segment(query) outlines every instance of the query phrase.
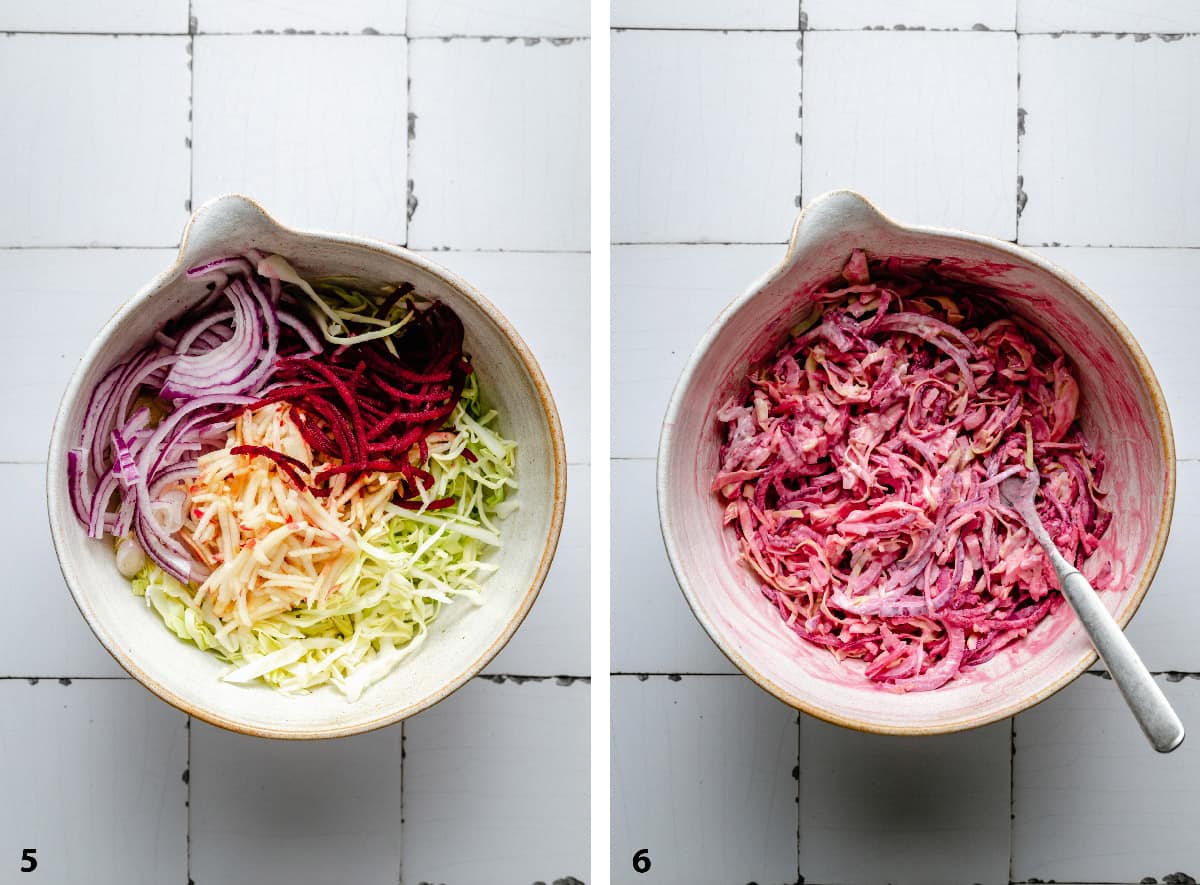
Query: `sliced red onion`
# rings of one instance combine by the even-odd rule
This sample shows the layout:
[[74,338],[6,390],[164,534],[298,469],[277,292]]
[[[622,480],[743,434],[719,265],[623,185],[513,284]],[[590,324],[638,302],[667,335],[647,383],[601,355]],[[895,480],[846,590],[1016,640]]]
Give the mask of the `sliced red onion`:
[[119,430],[114,430],[111,435],[113,448],[116,458],[113,470],[121,485],[127,489],[137,482],[140,476],[132,449]]
[[94,538],[103,538],[106,517],[108,516],[107,508],[111,498],[118,486],[118,477],[110,473],[102,479],[95,494],[92,499],[88,525],[88,536]]
[[199,471],[199,461],[194,459],[180,462],[155,474],[148,484],[150,497],[153,499],[158,497],[163,489],[175,484],[184,482],[195,477]]
[[[318,354],[322,352],[323,348],[316,335],[307,324],[290,313],[281,310],[276,312],[279,322],[288,326],[298,333],[308,347],[311,354]],[[271,280],[274,284],[278,285],[278,280]]]
[[[198,322],[179,338],[173,348],[174,352],[180,355],[191,353],[193,344],[200,336],[211,328],[231,319],[234,315],[234,310],[227,310],[209,315]],[[229,330],[231,335],[233,330]]]
[[73,510],[78,520],[85,526],[89,525],[90,517],[91,495],[87,485],[86,449],[70,449],[67,454],[68,485],[69,495]]
[[186,271],[187,277],[196,277],[211,273],[219,273],[228,275],[234,273],[249,275],[253,273],[253,269],[249,261],[241,256],[225,256],[190,268]]

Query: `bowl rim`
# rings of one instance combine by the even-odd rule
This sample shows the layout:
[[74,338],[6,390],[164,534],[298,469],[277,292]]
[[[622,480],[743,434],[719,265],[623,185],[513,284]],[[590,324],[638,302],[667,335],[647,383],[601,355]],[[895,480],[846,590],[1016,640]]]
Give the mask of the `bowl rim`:
[[[475,676],[504,648],[528,614],[543,585],[559,542],[565,510],[567,471],[565,445],[561,421],[548,382],[530,348],[504,314],[475,287],[450,270],[405,247],[373,238],[344,233],[294,227],[281,223],[254,199],[235,193],[224,193],[207,201],[192,213],[184,228],[177,253],[170,266],[122,303],[95,336],[80,358],[60,400],[50,438],[46,468],[46,504],[56,559],[74,602],[98,641],[127,673],[161,699],[194,718],[234,732],[257,737],[292,740],[329,739],[365,733],[402,721],[439,703]],[[115,337],[119,327],[132,312],[162,291],[164,285],[183,271],[190,237],[197,220],[220,204],[240,201],[259,213],[266,224],[285,236],[361,248],[414,266],[439,279],[480,310],[508,341],[533,383],[550,438],[553,498],[548,531],[534,575],[517,608],[499,633],[473,662],[420,700],[357,723],[271,727],[252,724],[187,701],[146,672],[114,640],[86,602],[85,577],[65,560],[60,535],[66,530],[51,503],[66,493],[61,461],[67,447],[65,418],[70,406],[82,393],[82,379],[99,357],[102,346]]]
[[771,281],[795,262],[798,236],[807,215],[820,205],[835,199],[856,199],[889,226],[905,233],[933,235],[944,239],[981,244],[1018,259],[1053,276],[1075,292],[1107,322],[1129,352],[1149,393],[1156,415],[1167,468],[1163,504],[1145,572],[1116,621],[1123,630],[1137,612],[1157,572],[1170,533],[1176,489],[1176,456],[1172,427],[1165,397],[1145,353],[1126,325],[1100,296],[1077,278],[1041,256],[1015,243],[960,229],[927,225],[906,224],[881,211],[871,200],[850,188],[825,192],[806,204],[796,217],[784,257],[764,275],[732,299],[713,320],[693,350],[673,389],[664,418],[657,455],[656,480],[660,530],[672,570],[694,617],[726,658],[761,688],[789,706],[827,722],[861,732],[897,736],[922,736],[952,733],[977,728],[1013,717],[1043,702],[1076,679],[1099,659],[1094,647],[1082,655],[1060,677],[1040,691],[1006,703],[994,711],[937,724],[884,724],[840,714],[789,692],[751,665],[727,640],[708,617],[684,571],[682,554],[675,541],[672,515],[669,510],[669,469],[676,440],[674,431],[682,406],[683,394],[691,385],[700,362],[733,316]]

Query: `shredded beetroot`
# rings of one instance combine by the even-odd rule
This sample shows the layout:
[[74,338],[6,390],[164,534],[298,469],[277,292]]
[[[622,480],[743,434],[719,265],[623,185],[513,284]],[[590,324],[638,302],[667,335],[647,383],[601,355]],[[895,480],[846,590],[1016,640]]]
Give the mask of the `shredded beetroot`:
[[[1081,567],[1112,523],[1100,491],[1105,456],[1085,439],[1076,417],[1080,390],[1061,350],[1043,334],[1006,311],[997,291],[939,275],[935,262],[875,260],[856,249],[842,275],[816,292],[818,314],[717,413],[726,435],[714,488],[726,503],[724,521],[738,537],[741,561],[762,580],[762,591],[795,633],[843,658],[863,660],[866,678],[901,691],[934,690],[1024,636],[1063,603],[1049,562],[1016,513],[1001,502],[996,486],[1005,478],[1023,471],[1030,455],[1042,478],[1037,511],[1066,559]],[[1099,591],[1114,585],[1107,564],[1091,581]]]
[[300,477],[300,472],[309,472],[309,467],[301,461],[262,445],[240,445],[229,449],[232,455],[247,455],[264,457],[274,462],[296,487],[302,490],[308,486]]
[[[330,350],[327,354],[286,356],[276,360],[272,390],[250,407],[259,408],[270,403],[287,402],[294,408],[289,413],[307,443],[316,450],[342,461],[341,465],[314,473],[307,485],[316,495],[329,494],[328,481],[341,474],[348,486],[364,473],[383,470],[402,472],[406,481],[401,496],[410,499],[433,480],[429,473],[416,467],[428,459],[427,435],[439,429],[454,410],[473,367],[463,351],[464,329],[456,314],[438,301],[426,308],[414,310],[412,321],[390,339],[398,355],[391,354],[382,339]],[[415,445],[419,458],[414,462],[409,456]]]

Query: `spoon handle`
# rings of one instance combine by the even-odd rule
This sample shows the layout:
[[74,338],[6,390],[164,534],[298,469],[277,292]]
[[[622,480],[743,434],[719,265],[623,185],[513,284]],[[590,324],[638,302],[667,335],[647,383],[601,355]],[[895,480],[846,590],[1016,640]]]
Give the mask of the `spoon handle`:
[[1127,638],[1086,578],[1056,551],[1052,550],[1050,557],[1058,577],[1062,592],[1075,611],[1142,729],[1156,751],[1164,753],[1171,752],[1181,744],[1186,734],[1181,721]]

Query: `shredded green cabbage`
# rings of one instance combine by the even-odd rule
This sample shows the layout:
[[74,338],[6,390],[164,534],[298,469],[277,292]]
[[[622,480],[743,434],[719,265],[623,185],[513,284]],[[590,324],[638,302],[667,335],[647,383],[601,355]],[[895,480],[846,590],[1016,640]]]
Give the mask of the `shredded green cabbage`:
[[[412,511],[388,504],[388,518],[359,535],[359,557],[338,579],[341,589],[322,603],[290,610],[247,626],[224,623],[212,613],[210,599],[194,605],[193,592],[151,563],[132,580],[133,591],[147,602],[176,636],[218,656],[234,667],[222,678],[239,684],[260,679],[288,693],[304,693],[331,683],[353,701],[420,645],[441,607],[460,597],[479,603],[483,582],[497,568],[485,558],[502,544],[498,521],[517,506],[507,496],[518,489],[514,474],[516,443],[502,437],[495,427],[497,412],[483,409],[474,373],[446,427],[459,433],[448,451],[431,454],[429,468],[436,482],[425,494],[426,502],[453,496],[457,505],[448,509]],[[468,445],[478,460],[472,462],[461,454]]]

